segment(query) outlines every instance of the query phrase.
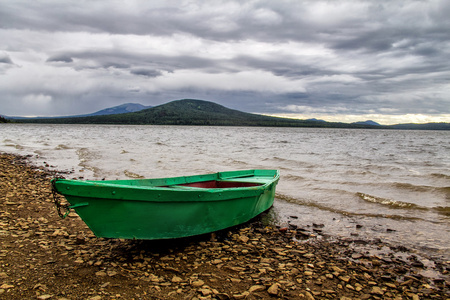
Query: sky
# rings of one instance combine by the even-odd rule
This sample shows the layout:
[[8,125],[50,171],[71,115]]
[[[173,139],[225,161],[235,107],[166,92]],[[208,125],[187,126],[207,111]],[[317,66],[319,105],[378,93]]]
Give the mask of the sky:
[[185,98],[209,100],[230,108],[248,112],[305,119],[313,118],[346,122],[373,120],[381,124],[441,122],[450,122],[450,0],[372,0],[368,1],[348,0],[331,1],[312,0],[186,1],[81,0],[49,1],[0,0],[0,114],[8,116],[54,116],[83,114],[126,103],[137,103],[154,106]]

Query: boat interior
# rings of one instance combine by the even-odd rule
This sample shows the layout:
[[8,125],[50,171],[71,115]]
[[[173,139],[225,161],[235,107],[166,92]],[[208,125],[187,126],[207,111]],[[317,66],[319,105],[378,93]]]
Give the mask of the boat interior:
[[173,187],[188,187],[205,188],[209,189],[214,188],[234,188],[245,187],[260,186],[264,184],[252,182],[246,182],[228,181],[210,180],[212,181],[197,182],[181,184],[170,186]]

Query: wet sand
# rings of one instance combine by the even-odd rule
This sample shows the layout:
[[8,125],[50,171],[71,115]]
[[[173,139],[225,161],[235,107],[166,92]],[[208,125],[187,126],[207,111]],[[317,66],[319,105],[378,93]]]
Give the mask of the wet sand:
[[393,247],[378,240],[346,239],[313,239],[310,234],[295,226],[281,228],[265,223],[261,217],[241,226],[207,235],[184,239],[163,241],[140,241],[96,238],[76,214],[72,213],[64,220],[59,217],[53,203],[49,181],[51,177],[59,174],[27,164],[26,157],[0,153],[0,266],[0,298],[5,299],[343,299],[450,299],[449,262],[426,259],[401,247]]

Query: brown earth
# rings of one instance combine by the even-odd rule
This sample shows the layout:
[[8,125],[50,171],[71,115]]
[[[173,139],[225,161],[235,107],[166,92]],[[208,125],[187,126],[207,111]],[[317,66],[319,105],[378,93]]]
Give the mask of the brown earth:
[[[359,243],[377,249],[390,246],[377,241],[345,240],[319,240],[303,242],[297,239],[306,234],[297,228],[278,228],[271,226],[263,226],[259,218],[242,226],[204,236],[186,239],[163,241],[140,241],[96,238],[76,214],[72,213],[64,220],[59,217],[53,203],[49,180],[55,173],[34,167],[26,163],[26,158],[8,154],[0,154],[0,299],[7,299],[342,299],[449,299],[449,263],[436,261],[425,265],[413,253],[406,258],[395,255],[395,249],[383,255],[357,251],[352,245]],[[423,276],[424,271],[435,273],[434,279]]]

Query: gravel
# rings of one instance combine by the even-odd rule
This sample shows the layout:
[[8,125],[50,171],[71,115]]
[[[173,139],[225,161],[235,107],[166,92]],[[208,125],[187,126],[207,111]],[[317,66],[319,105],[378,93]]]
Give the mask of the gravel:
[[[9,299],[242,299],[449,299],[449,262],[429,259],[425,264],[415,253],[405,254],[404,249],[396,249],[378,240],[320,239],[309,239],[303,242],[304,231],[298,228],[281,228],[263,223],[261,218],[257,218],[246,224],[211,234],[182,239],[158,241],[146,241],[96,238],[80,218],[73,212],[64,220],[59,217],[53,203],[50,185],[50,177],[62,174],[29,165],[25,157],[5,153],[0,155],[0,298]],[[377,249],[387,248],[391,251],[373,253],[366,248]],[[365,247],[363,251],[353,245],[361,245]]]

